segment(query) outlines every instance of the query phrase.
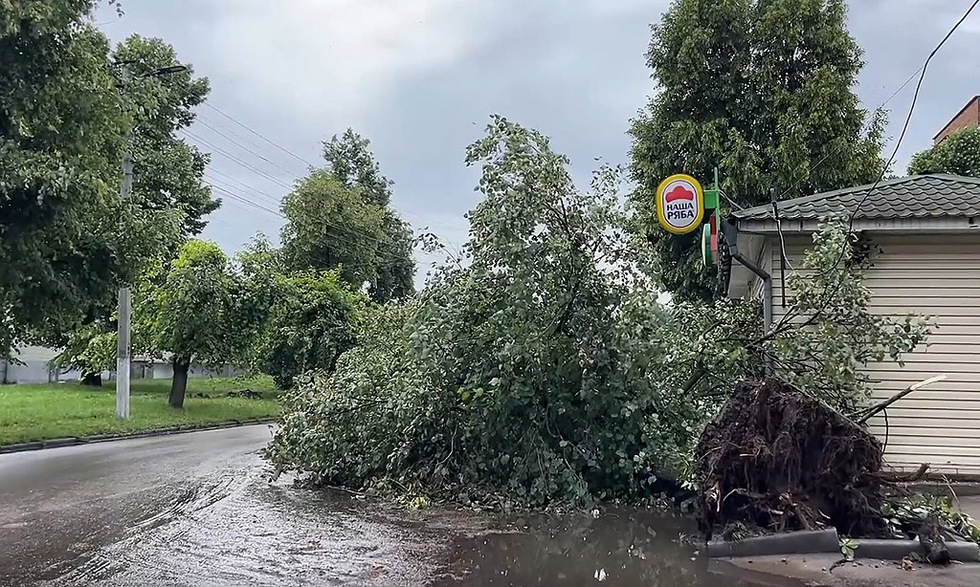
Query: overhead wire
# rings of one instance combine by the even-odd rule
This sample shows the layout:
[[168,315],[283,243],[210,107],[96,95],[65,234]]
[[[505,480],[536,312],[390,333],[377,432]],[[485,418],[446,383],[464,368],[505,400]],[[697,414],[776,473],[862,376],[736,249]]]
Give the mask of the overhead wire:
[[186,129],[178,130],[192,140],[200,143],[216,152],[227,159],[263,177],[271,182],[288,190],[294,189],[293,187],[279,179],[261,170],[229,152],[210,141]]
[[208,102],[204,102],[204,105],[237,125],[243,128],[253,135],[261,139],[265,142],[305,164],[312,167],[317,167],[312,163],[275,142],[256,131],[244,123],[236,119]]
[[202,118],[198,118],[197,122],[209,129],[214,133],[240,148],[244,151],[258,158],[272,166],[290,175],[294,175],[294,172],[276,163],[260,153],[253,150],[222,131]]
[[[250,134],[306,165],[308,169],[317,168],[316,164],[286,148],[233,116],[205,101],[204,105],[236,125],[246,130]],[[233,140],[227,137],[205,121],[203,116],[198,119],[205,126],[212,129],[218,134],[249,152],[263,159],[283,171],[283,168]],[[402,208],[390,201],[389,206],[401,216],[413,216],[418,218],[424,217]],[[424,223],[433,224],[440,227],[440,223]],[[441,225],[445,228],[452,228],[445,225]],[[230,134],[236,134],[229,130]]]
[[[191,140],[197,142],[213,150],[224,158],[250,171],[279,186],[289,190],[294,189],[295,185],[291,186],[222,148],[211,141],[187,129],[180,129]],[[205,106],[267,143],[313,169],[316,165],[287,149],[219,108],[205,102]],[[227,135],[233,131],[224,132],[201,118],[197,121],[237,147],[288,174],[292,177],[293,173]],[[282,198],[278,198],[234,178],[230,175],[211,168],[210,172],[220,175],[237,184],[257,197],[265,199],[278,206]],[[380,239],[372,235],[356,229],[327,224],[332,229],[381,243],[391,242],[391,239]],[[271,210],[237,194],[233,200],[248,204],[254,204],[267,211]],[[397,209],[394,204],[390,204],[393,209],[403,216],[408,215],[421,219],[420,215]],[[219,185],[218,190],[228,195],[232,191],[226,184],[223,188]],[[436,234],[426,227],[430,233]],[[213,186],[214,179],[210,178]],[[279,217],[283,216],[275,212]]]
[[225,196],[230,198],[235,201],[242,203],[259,210],[267,212],[281,219],[286,219],[280,212],[244,197],[238,195],[231,191],[212,182],[208,182],[209,187]]
[[221,176],[221,182],[227,183],[238,184],[231,189],[244,191],[246,193],[255,197],[263,199],[278,207],[282,204],[282,197],[272,195],[266,192],[260,190],[240,180],[229,174],[223,172],[217,169],[208,169],[205,176],[209,173]]

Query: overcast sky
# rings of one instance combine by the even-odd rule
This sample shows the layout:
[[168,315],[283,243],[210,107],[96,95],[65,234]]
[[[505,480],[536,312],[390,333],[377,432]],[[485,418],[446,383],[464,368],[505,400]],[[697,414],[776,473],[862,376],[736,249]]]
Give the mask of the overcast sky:
[[[467,224],[462,215],[476,204],[476,172],[463,166],[464,147],[482,134],[490,113],[501,114],[552,136],[554,147],[572,157],[575,176],[586,186],[596,156],[616,164],[628,160],[628,121],[646,102],[653,86],[643,58],[650,38],[649,25],[659,20],[669,1],[665,0],[292,0],[125,0],[122,19],[106,8],[96,16],[101,28],[117,42],[132,33],[163,38],[175,46],[179,57],[211,80],[210,107],[203,107],[189,139],[213,154],[208,176],[214,184],[270,210],[311,162],[320,164],[321,142],[349,126],[369,138],[384,173],[395,182],[393,204],[415,228],[427,227],[455,246],[466,240]],[[866,107],[875,108],[903,84],[967,7],[970,0],[853,0],[849,28],[865,51],[865,65],[857,91]],[[932,62],[908,134],[899,154],[897,171],[903,171],[911,154],[930,145],[932,137],[980,88],[980,10],[965,23]],[[204,233],[232,254],[260,230],[276,240],[282,219],[269,212],[218,193],[225,202]],[[890,101],[892,141],[900,131],[916,84],[912,83]],[[420,255],[420,283],[431,260]]]

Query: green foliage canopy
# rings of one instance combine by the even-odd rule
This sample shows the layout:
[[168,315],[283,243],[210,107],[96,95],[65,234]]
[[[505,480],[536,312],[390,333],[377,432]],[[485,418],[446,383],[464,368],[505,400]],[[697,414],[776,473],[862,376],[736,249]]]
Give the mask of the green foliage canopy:
[[169,263],[162,263],[147,273],[134,290],[133,348],[135,352],[158,357],[168,357],[174,365],[174,385],[171,395],[171,405],[181,407],[185,390],[187,368],[194,362],[216,366],[228,363],[244,363],[261,332],[267,315],[270,299],[262,289],[252,289],[249,282],[236,273],[222,250],[215,243],[192,239],[183,245],[177,258]]
[[367,283],[370,296],[379,302],[406,297],[414,292],[415,263],[412,254],[413,244],[410,226],[399,217],[390,206],[392,182],[381,174],[380,167],[369,148],[371,143],[349,128],[342,136],[335,136],[324,144],[325,167],[311,172],[284,201],[283,210],[288,222],[283,231],[283,247],[288,262],[295,271],[340,269],[344,280],[357,290]]
[[[469,266],[443,267],[418,299],[370,309],[359,323],[358,345],[340,357],[336,370],[284,394],[283,422],[267,454],[280,469],[305,472],[322,482],[401,493],[417,492],[467,503],[537,506],[615,499],[640,501],[649,496],[645,484],[653,475],[683,476],[690,468],[691,448],[706,421],[716,413],[740,378],[760,375],[768,358],[807,369],[806,390],[839,406],[858,405],[867,387],[856,367],[913,348],[923,334],[914,320],[894,322],[870,316],[858,271],[837,272],[828,250],[842,242],[831,232],[822,232],[807,267],[827,270],[828,280],[843,279],[840,297],[810,328],[787,330],[774,340],[764,338],[758,304],[724,299],[708,304],[688,300],[661,305],[655,283],[641,269],[653,254],[645,245],[624,236],[631,219],[618,207],[618,176],[614,168],[597,171],[590,193],[578,192],[571,183],[565,157],[553,152],[544,136],[495,116],[485,137],[468,148],[467,161],[482,166],[480,189],[486,197],[470,214]],[[798,277],[800,316],[823,302],[804,291],[806,280]],[[836,322],[865,329],[861,335],[842,336]],[[850,404],[839,402],[822,383],[851,395]],[[823,363],[810,355],[825,347],[829,350]]]
[[291,388],[298,377],[310,372],[329,373],[333,371],[341,354],[355,345],[355,319],[366,300],[359,294],[353,292],[341,281],[338,272],[308,273],[281,277],[276,282],[276,301],[268,319],[267,334],[263,343],[264,372],[272,376],[279,388]]
[[971,127],[953,133],[937,145],[915,155],[910,162],[908,173],[912,175],[943,173],[973,177],[980,177],[980,127]]
[[119,166],[130,121],[115,73],[109,64],[109,40],[87,20],[93,5],[88,1],[34,1],[12,0],[0,12],[0,142],[0,355],[6,356],[17,341],[55,338],[100,315],[120,282],[132,279],[143,263],[177,238],[180,216],[167,211],[147,211],[118,198]]
[[721,295],[719,282],[700,268],[697,233],[684,237],[669,236],[656,226],[655,193],[660,181],[675,173],[687,173],[707,183],[718,166],[724,192],[743,205],[768,203],[771,191],[788,198],[870,182],[880,174],[883,114],[872,115],[868,132],[864,132],[865,113],[852,89],[861,66],[861,51],[846,29],[846,3],[841,0],[676,0],[655,27],[647,58],[658,88],[648,107],[632,124],[631,175],[638,185],[631,198],[640,215],[640,231],[647,233],[656,253],[654,272],[661,287],[681,298],[711,300]]
[[[208,79],[194,76],[191,64],[180,62],[173,47],[163,40],[132,35],[116,47],[113,57],[117,62],[134,62],[129,64],[133,79],[123,87],[133,108],[133,128],[134,174],[133,197],[141,207],[153,210],[180,209],[184,217],[182,231],[185,236],[195,236],[207,225],[204,217],[220,207],[220,200],[213,199],[210,188],[203,177],[209,156],[176,136],[176,131],[188,127],[196,119],[192,109],[204,102],[210,90]],[[155,71],[170,66],[185,66],[185,70],[161,76],[150,75]]]
[[[656,293],[629,261],[636,250],[623,230],[624,216],[618,204],[618,172],[607,167],[597,172],[590,193],[579,192],[572,184],[564,157],[553,152],[544,136],[495,116],[488,128],[488,136],[468,148],[467,163],[483,167],[480,188],[487,198],[472,211],[468,267],[445,267],[418,299],[370,310],[360,324],[358,345],[341,357],[335,372],[284,394],[283,424],[268,454],[280,467],[308,472],[327,482],[385,489],[416,488],[466,501],[535,505],[640,496],[640,471],[667,470],[680,461],[675,448],[697,433],[695,427],[674,415],[701,411],[692,405],[693,394],[664,393],[677,380],[666,376],[659,350],[643,344],[658,327],[628,322],[657,308]],[[658,430],[679,425],[685,435],[668,448]]]

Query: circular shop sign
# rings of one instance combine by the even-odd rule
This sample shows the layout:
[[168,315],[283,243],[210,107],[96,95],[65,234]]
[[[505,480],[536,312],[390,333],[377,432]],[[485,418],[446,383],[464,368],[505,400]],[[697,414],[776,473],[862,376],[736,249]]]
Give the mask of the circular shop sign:
[[697,180],[690,176],[683,174],[678,174],[667,178],[660,185],[657,192],[657,211],[660,223],[668,231],[675,234],[685,234],[694,231],[702,223],[704,212],[704,199],[702,187]]

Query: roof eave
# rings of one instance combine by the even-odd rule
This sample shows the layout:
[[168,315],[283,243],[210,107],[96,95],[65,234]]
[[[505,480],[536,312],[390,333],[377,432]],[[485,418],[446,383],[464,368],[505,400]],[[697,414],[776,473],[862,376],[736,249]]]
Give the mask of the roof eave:
[[[980,226],[974,218],[963,216],[945,216],[941,217],[922,217],[890,219],[880,218],[855,219],[852,230],[859,232],[871,231],[875,232],[886,231],[915,233],[931,231],[952,232],[969,232],[980,230]],[[783,234],[810,234],[817,231],[822,223],[819,219],[803,219],[781,218],[780,227]],[[750,220],[738,220],[738,231],[753,234],[774,234],[778,232],[776,223],[772,220]]]
[[980,95],[977,95],[968,101],[946,124],[933,138],[933,141],[937,140],[940,136],[948,130],[955,120],[961,116],[968,109],[972,106],[976,105],[980,108]]

